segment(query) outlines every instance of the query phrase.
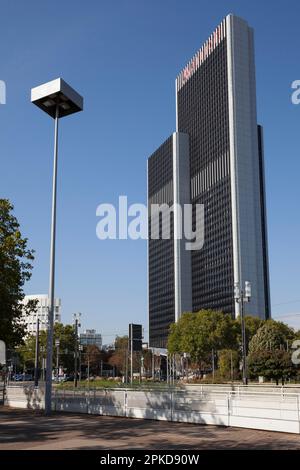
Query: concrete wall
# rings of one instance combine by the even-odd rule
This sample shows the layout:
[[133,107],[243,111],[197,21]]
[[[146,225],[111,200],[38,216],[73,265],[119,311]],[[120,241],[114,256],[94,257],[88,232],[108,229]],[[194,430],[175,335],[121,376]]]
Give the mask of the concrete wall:
[[[269,391],[251,391],[242,389],[236,391],[205,389],[191,389],[181,390],[177,389],[143,390],[117,389],[104,389],[85,391],[56,390],[53,396],[52,408],[56,411],[93,414],[137,418],[229,426],[295,433],[300,433],[299,393],[291,393],[286,390],[277,392]],[[44,407],[44,397],[43,390],[35,390],[31,387],[7,387],[7,405],[17,407],[39,409]]]
[[45,394],[44,387],[40,387],[36,390],[33,385],[24,385],[22,386],[8,386],[6,389],[6,395],[5,404],[17,408],[40,409],[44,409],[45,399]]

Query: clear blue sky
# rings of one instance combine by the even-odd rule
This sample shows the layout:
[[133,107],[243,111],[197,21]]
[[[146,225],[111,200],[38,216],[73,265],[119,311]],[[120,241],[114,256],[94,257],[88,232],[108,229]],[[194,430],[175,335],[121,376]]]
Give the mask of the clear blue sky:
[[[146,158],[175,128],[174,82],[176,75],[224,16],[231,12],[243,17],[255,28],[258,116],[265,129],[265,145],[272,304],[274,315],[300,313],[300,231],[299,212],[300,190],[299,183],[300,165],[299,150],[300,106],[291,105],[291,82],[300,78],[299,58],[300,42],[299,26],[300,4],[296,1],[236,1],[164,0],[58,1],[44,2],[33,0],[11,2],[2,0],[1,5],[1,26],[0,35],[1,79],[7,83],[7,104],[0,107],[1,136],[0,143],[1,169],[1,196],[11,199],[25,235],[37,253],[32,280],[26,286],[26,293],[47,293],[48,277],[53,130],[53,121],[29,102],[30,87],[61,76],[85,97],[85,112],[61,120],[59,179],[56,294],[62,298],[64,322],[70,322],[73,311],[83,312],[83,327],[96,328],[104,334],[104,342],[112,341],[114,333],[125,334],[129,321],[142,322],[147,330],[146,241],[99,241],[95,234],[97,205],[102,202],[116,202],[119,194],[127,194],[130,202],[146,202]],[[300,328],[300,317],[285,317],[297,322]]]

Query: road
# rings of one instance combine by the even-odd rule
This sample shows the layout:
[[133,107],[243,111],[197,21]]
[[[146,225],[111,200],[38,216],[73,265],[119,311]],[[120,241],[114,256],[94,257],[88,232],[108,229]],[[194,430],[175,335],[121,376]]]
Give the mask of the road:
[[0,407],[0,450],[42,450],[69,449],[78,450],[85,449],[98,450],[127,449],[168,450],[174,449],[181,450],[221,449],[300,449],[300,435],[235,428],[230,428],[157,421],[89,415],[61,414],[56,413],[49,417],[44,417],[42,413],[28,410]]

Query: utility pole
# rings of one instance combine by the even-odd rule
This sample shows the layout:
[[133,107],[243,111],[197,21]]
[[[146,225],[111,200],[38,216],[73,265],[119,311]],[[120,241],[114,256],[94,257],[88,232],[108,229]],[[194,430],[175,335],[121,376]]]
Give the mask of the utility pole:
[[81,381],[81,377],[82,373],[81,374],[82,364],[82,359],[83,345],[81,344],[79,344],[79,382]]
[[74,387],[76,388],[78,384],[78,327],[80,327],[81,326],[79,322],[80,316],[81,318],[81,313],[77,313],[73,314],[74,321],[75,335],[75,341],[74,360]]
[[154,352],[152,349],[152,379],[154,382],[155,374],[155,366],[154,361],[155,359]]
[[45,360],[44,356],[45,348],[43,345],[40,348],[40,350],[42,357],[41,356],[42,362],[42,378],[41,376],[43,383],[45,380]]
[[133,382],[133,324],[129,325],[131,326],[131,342],[130,346],[131,354],[131,377],[130,381],[132,386]]
[[128,347],[125,351],[125,373],[124,382],[127,383],[128,383]]
[[166,358],[167,374],[167,384],[169,384],[169,357],[168,352]]
[[173,355],[173,359],[172,363],[173,367],[173,385],[175,385],[176,375],[176,358],[174,353]]
[[142,352],[141,355],[141,366],[140,377],[140,381],[144,380],[143,379],[144,373],[144,358]]
[[239,283],[235,283],[234,296],[236,302],[240,303],[241,307],[241,319],[242,341],[242,350],[243,372],[243,384],[246,385],[248,384],[247,369],[247,359],[246,334],[245,324],[244,305],[245,302],[250,302],[251,296],[251,284],[249,281],[245,281],[245,290],[242,289]]
[[38,317],[37,320],[36,334],[35,353],[35,359],[34,378],[34,385],[36,389],[38,387],[39,373],[39,325],[40,321]]
[[215,360],[214,353],[214,349],[212,349],[212,369],[213,381],[214,383],[215,375]]
[[76,317],[75,322],[75,342],[74,361],[74,386],[76,389],[77,385],[77,375],[78,371],[77,370],[78,364],[77,360],[78,352],[78,320]]
[[55,341],[56,351],[56,380],[58,383],[59,379],[59,351],[60,341],[58,340]]

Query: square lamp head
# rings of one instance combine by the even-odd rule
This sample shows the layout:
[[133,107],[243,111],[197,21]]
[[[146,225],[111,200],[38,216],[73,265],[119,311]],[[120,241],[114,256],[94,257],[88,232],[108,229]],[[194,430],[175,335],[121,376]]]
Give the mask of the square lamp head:
[[58,104],[58,117],[60,118],[83,110],[83,98],[61,78],[59,78],[46,83],[31,89],[31,102],[47,113],[54,119],[56,116],[56,108]]

